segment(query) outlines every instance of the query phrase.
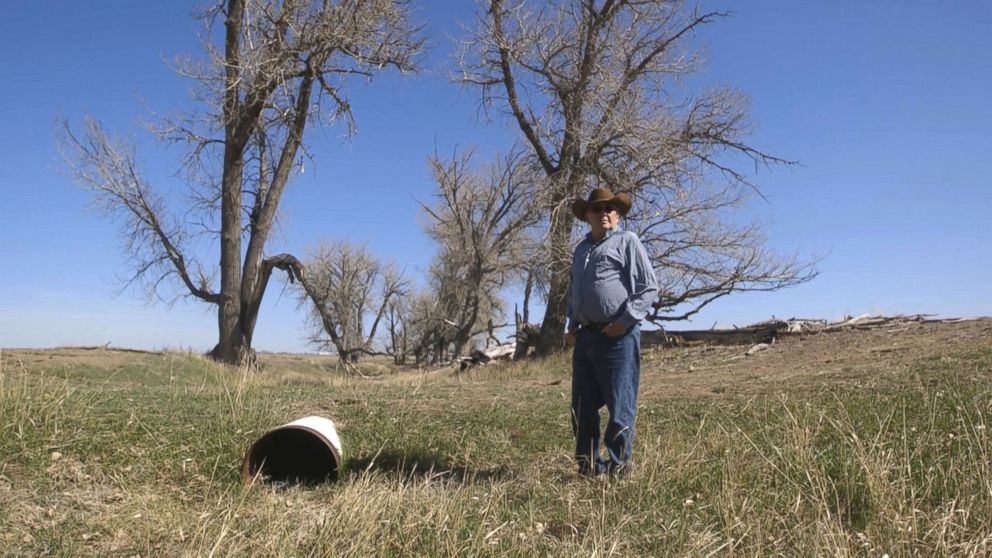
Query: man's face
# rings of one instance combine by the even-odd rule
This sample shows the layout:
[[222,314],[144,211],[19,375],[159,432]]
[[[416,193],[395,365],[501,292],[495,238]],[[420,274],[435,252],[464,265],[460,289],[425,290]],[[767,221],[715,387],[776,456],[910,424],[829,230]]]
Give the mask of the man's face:
[[619,219],[619,215],[614,206],[608,203],[597,203],[588,205],[585,216],[587,221],[591,225],[593,237],[600,238],[608,231],[614,230],[617,226]]

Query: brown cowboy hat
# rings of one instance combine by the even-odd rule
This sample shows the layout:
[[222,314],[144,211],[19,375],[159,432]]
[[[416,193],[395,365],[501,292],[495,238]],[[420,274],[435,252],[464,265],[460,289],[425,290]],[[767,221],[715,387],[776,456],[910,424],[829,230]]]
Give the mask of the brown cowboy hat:
[[613,205],[621,217],[625,216],[632,206],[632,201],[630,196],[624,193],[613,194],[612,191],[606,188],[595,188],[589,195],[587,200],[577,199],[573,202],[572,207],[573,214],[580,220],[585,220],[585,214],[588,207],[594,204],[604,204],[608,203]]

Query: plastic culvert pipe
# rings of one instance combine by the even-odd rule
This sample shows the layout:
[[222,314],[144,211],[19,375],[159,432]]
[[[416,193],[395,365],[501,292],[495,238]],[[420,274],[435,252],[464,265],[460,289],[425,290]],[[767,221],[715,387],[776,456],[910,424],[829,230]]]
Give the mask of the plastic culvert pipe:
[[318,416],[308,416],[294,421],[269,431],[253,443],[244,457],[242,468],[242,480],[247,483],[256,478],[266,481],[310,485],[337,480],[342,462],[342,447],[333,420]]

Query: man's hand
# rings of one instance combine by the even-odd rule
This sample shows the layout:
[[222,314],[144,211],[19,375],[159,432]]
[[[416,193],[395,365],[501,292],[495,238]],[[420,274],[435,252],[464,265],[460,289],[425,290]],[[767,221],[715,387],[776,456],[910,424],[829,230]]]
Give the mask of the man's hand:
[[611,337],[616,337],[620,336],[624,334],[627,328],[619,321],[613,321],[607,325],[602,329],[603,333]]
[[567,346],[571,347],[576,345],[577,335],[575,331],[566,331],[564,339]]

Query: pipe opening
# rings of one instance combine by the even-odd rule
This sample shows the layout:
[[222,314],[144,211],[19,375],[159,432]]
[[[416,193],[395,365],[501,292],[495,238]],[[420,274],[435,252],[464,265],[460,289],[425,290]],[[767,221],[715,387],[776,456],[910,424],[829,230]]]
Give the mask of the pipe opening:
[[257,476],[266,481],[309,485],[338,480],[340,457],[333,447],[320,435],[307,428],[288,426],[271,431],[255,442],[246,457],[242,473],[246,481]]

